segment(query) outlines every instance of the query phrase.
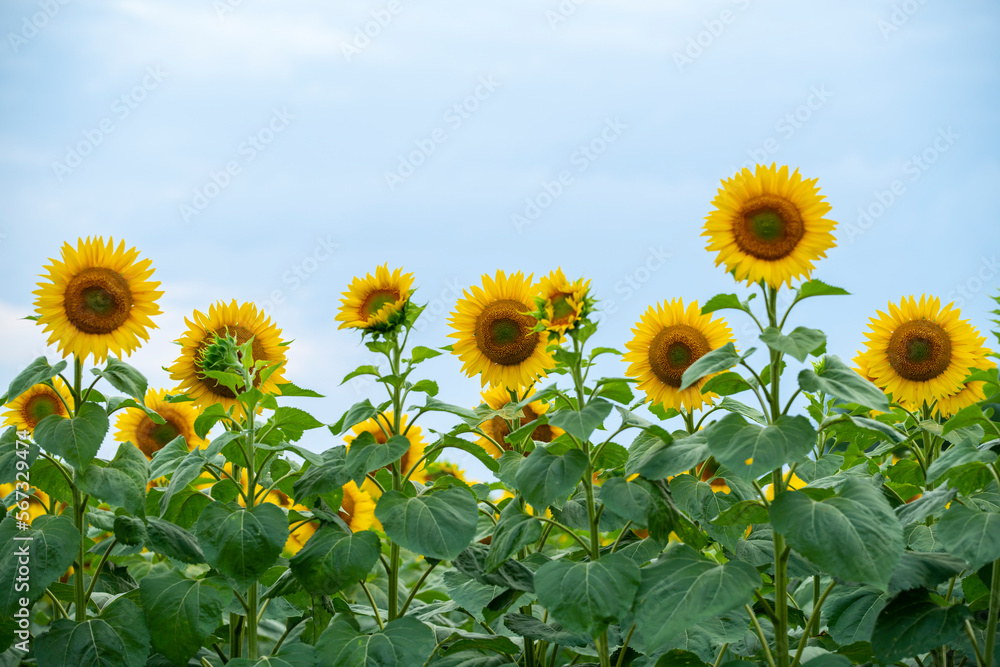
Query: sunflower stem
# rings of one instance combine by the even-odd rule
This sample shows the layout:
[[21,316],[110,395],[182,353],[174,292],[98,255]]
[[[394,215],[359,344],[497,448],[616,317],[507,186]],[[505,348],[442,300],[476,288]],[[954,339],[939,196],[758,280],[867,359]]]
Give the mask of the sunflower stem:
[[[399,591],[400,549],[398,544],[392,542],[390,546],[390,566],[388,586],[388,620],[393,621],[399,614],[399,606],[398,601]],[[397,382],[393,386],[391,394],[393,409],[393,422],[391,426],[391,435],[401,434],[402,404],[401,383]],[[397,334],[392,336],[392,348],[387,354],[392,374],[398,377],[400,368],[401,351]],[[400,471],[402,458],[390,466],[394,491],[402,491],[404,481]]]
[[989,615],[987,620],[984,657],[984,662],[987,667],[992,667],[994,660],[994,655],[996,640],[998,617],[1000,613],[1000,558],[993,562],[991,581],[989,607]]
[[[255,420],[256,410],[255,406],[247,405],[248,424],[247,433],[247,460],[248,490],[246,502],[247,509],[252,511],[255,504],[256,497],[257,475],[255,453]],[[248,612],[246,617],[247,629],[248,657],[252,660],[259,658],[257,629],[258,625],[258,584],[255,580],[250,586],[247,594]],[[248,379],[247,388],[253,387]]]

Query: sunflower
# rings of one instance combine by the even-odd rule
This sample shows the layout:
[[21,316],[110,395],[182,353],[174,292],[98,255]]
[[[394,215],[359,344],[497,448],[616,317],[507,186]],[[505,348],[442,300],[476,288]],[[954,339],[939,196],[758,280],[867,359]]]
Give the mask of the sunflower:
[[338,514],[348,525],[352,532],[364,531],[374,526],[375,519],[375,501],[369,493],[359,488],[353,481],[349,481],[343,488],[343,498],[341,508]]
[[669,408],[693,410],[717,397],[715,393],[701,394],[701,387],[711,375],[682,391],[680,387],[684,371],[700,357],[734,340],[730,329],[723,319],[713,319],[708,315],[702,315],[696,300],[685,309],[681,298],[650,306],[632,331],[636,336],[625,345],[629,351],[622,357],[629,365],[626,375],[640,379],[638,387],[646,393],[648,401]]
[[166,399],[167,393],[165,389],[148,389],[144,399],[145,406],[158,414],[165,420],[165,424],[156,424],[142,408],[129,407],[117,417],[115,439],[119,442],[131,442],[150,459],[158,451],[178,436],[182,434],[189,449],[205,448],[208,444],[195,433],[194,422],[201,412],[189,402],[168,403]]
[[942,417],[946,419],[951,417],[958,413],[961,409],[980,402],[986,398],[983,388],[986,382],[978,381],[974,381],[963,384],[957,392],[937,399],[936,409]]
[[[479,438],[477,443],[488,453],[498,460],[504,451],[512,449],[505,439],[510,432],[510,427],[506,419],[500,416],[495,416],[479,425],[480,429],[494,440],[485,437]],[[481,394],[484,403],[494,410],[500,410],[512,401],[507,389],[503,387],[492,387]],[[533,401],[522,408],[522,424],[527,424],[533,422],[541,415],[548,411],[550,404],[542,401]],[[532,433],[531,440],[548,443],[564,433],[562,429],[546,424],[538,426]],[[532,386],[526,393],[523,389],[518,389],[517,396],[524,398],[532,395],[535,390]],[[500,444],[500,449],[495,445],[493,441]]]
[[176,391],[184,393],[193,398],[196,405],[203,407],[218,403],[227,409],[234,406],[237,414],[242,414],[234,392],[212,379],[202,376],[202,352],[218,336],[235,336],[237,344],[242,345],[252,337],[252,353],[255,361],[265,361],[280,365],[261,386],[258,374],[254,383],[263,393],[280,394],[279,384],[284,382],[285,344],[281,339],[281,330],[252,303],[239,304],[234,300],[228,305],[220,301],[210,307],[207,315],[196,310],[193,314],[193,322],[185,318],[188,329],[184,336],[176,341],[182,345],[182,354],[169,369],[171,379],[180,381]]
[[996,364],[986,357],[991,351],[982,346],[986,339],[967,320],[960,320],[960,311],[951,304],[941,307],[939,298],[923,295],[918,303],[913,296],[902,298],[899,304],[889,303],[888,314],[878,311],[879,318],[870,318],[866,339],[866,350],[859,355],[859,364],[867,368],[872,380],[903,405],[919,407],[943,398],[949,409],[965,400],[956,398],[963,390],[963,383],[970,370],[992,368]]
[[469,485],[478,483],[477,481],[466,477],[465,471],[456,464],[448,461],[436,461],[427,464],[427,483],[430,484],[443,477],[452,477]]
[[93,354],[95,363],[103,362],[110,352],[120,357],[123,352],[128,355],[141,345],[139,339],[148,340],[147,328],[157,328],[150,318],[161,313],[156,301],[163,293],[155,289],[161,284],[149,280],[154,271],[150,266],[152,260],[137,261],[139,252],[134,248],[126,251],[124,241],[115,248],[112,239],[105,245],[102,237],[93,239],[79,239],[76,250],[67,242],[61,249],[62,261],[51,259],[52,264],[46,267],[48,273],[38,285],[36,305],[37,323],[51,333],[48,344],[56,343],[63,356],[74,354],[82,359]]
[[572,283],[568,281],[560,267],[539,280],[539,303],[543,316],[539,320],[547,330],[555,332],[562,336],[569,330],[574,328],[578,320],[585,316],[588,309],[588,297],[589,279],[585,283],[582,278]]
[[377,267],[374,277],[370,273],[364,278],[354,278],[347,291],[342,294],[340,310],[335,319],[341,322],[339,328],[353,328],[380,332],[389,330],[402,319],[403,311],[412,293],[413,273],[402,274],[402,269],[397,268],[390,274],[387,264]]
[[[424,483],[428,477],[425,465],[422,460],[426,445],[422,437],[421,428],[414,426],[406,430],[407,415],[402,415],[400,422],[400,431],[404,434],[410,445],[409,450],[402,455],[401,460],[402,473],[406,474],[416,463],[418,468],[410,475],[410,480],[415,482]],[[370,432],[378,443],[383,444],[387,441],[386,433],[392,434],[394,416],[392,411],[388,411],[383,415],[379,415],[353,427],[354,437],[347,437],[348,449],[356,436],[364,432]]]
[[[787,490],[796,490],[801,489],[807,486],[807,483],[792,472],[791,472],[784,475],[784,480]],[[768,484],[762,487],[762,490],[769,501],[774,501],[774,490],[772,484]]]
[[73,409],[74,403],[70,390],[64,381],[59,377],[54,377],[53,382],[54,387],[43,383],[35,384],[5,406],[6,410],[3,414],[5,426],[14,426],[18,432],[23,431],[33,432],[35,426],[44,418],[53,414],[68,418],[67,405]]
[[823,217],[832,209],[824,200],[815,184],[817,179],[803,180],[798,170],[789,175],[787,165],[777,169],[773,163],[770,168],[757,164],[755,174],[744,168],[732,178],[724,181],[713,202],[715,209],[707,216],[703,236],[709,237],[708,251],[718,252],[715,262],[716,266],[725,263],[727,271],[733,271],[736,279],[751,284],[763,280],[774,289],[785,283],[790,286],[792,278],[801,277],[808,278],[815,260],[825,256],[825,251],[835,245],[833,234],[836,222]]
[[453,345],[453,351],[463,362],[463,371],[470,377],[477,373],[481,374],[481,384],[515,388],[529,385],[556,365],[551,352],[547,351],[548,333],[532,331],[538,321],[530,314],[535,308],[533,297],[538,291],[532,287],[532,276],[524,277],[523,273],[517,271],[508,278],[504,272],[498,270],[494,278],[483,275],[483,289],[473,285],[471,295],[465,290],[465,298],[458,301],[449,324],[457,331],[448,335],[458,340]]
[[699,479],[703,482],[708,482],[714,492],[720,492],[728,494],[732,491],[725,479],[718,475],[719,465],[717,461],[713,458],[709,458],[697,467],[700,472]]

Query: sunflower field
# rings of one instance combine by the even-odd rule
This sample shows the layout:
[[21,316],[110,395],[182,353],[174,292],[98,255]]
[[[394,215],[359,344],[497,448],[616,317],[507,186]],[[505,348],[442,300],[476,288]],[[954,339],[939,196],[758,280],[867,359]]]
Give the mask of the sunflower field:
[[[870,318],[864,349],[843,357],[828,350],[821,322],[799,323],[792,312],[803,299],[845,299],[849,293],[811,275],[834,241],[835,222],[816,182],[786,167],[757,165],[723,181],[702,228],[711,258],[736,280],[735,290],[699,304],[675,293],[649,306],[619,349],[592,345],[600,308],[587,281],[555,270],[538,280],[520,271],[487,273],[453,305],[450,338],[432,347],[410,341],[424,307],[415,298],[414,275],[384,265],[346,285],[332,335],[358,340],[383,361],[358,367],[343,380],[370,375],[372,392],[329,425],[287,402],[323,396],[294,383],[280,327],[254,304],[220,300],[191,315],[177,335],[178,357],[162,360],[174,387],[150,387],[142,371],[122,361],[147,340],[161,310],[152,261],[124,242],[91,237],[63,245],[38,282],[33,318],[63,359],[38,358],[8,383],[0,448],[3,518],[0,524],[0,665],[272,667],[719,667],[745,662],[768,667],[845,667],[868,664],[914,667],[997,667],[1000,602],[1000,384],[994,352],[957,308],[932,295],[897,295]],[[460,405],[443,402],[421,363],[451,354],[455,371],[480,380],[483,392]],[[489,483],[470,481],[447,456],[456,450],[478,458],[496,477]],[[307,430],[323,433],[329,446],[319,452],[299,444]],[[755,335],[738,341],[727,318],[754,326]],[[622,364],[616,376],[590,374],[610,357]],[[431,428],[420,419],[433,413],[451,428]],[[114,441],[110,461],[96,456]],[[786,359],[805,368],[786,372]]]

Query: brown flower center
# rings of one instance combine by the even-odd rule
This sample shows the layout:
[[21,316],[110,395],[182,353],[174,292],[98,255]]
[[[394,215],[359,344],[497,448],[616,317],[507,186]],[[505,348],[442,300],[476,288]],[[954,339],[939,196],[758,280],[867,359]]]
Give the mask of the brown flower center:
[[89,334],[107,334],[117,329],[127,321],[133,304],[133,299],[127,280],[119,273],[109,269],[99,267],[83,269],[68,282],[64,298],[64,308],[68,321],[79,330]]
[[[213,335],[219,337],[232,336],[236,338],[237,345],[243,345],[253,336],[253,341],[251,347],[254,361],[268,360],[263,344],[259,341],[259,337],[255,337],[251,331],[242,325],[231,325],[221,327],[212,332],[206,334],[195,353],[196,367],[200,374],[202,370],[200,359],[204,350],[213,339]],[[209,388],[215,395],[233,399],[237,396],[231,390],[212,378],[202,377],[201,382]],[[259,373],[254,379],[254,386],[259,386],[260,378]]]
[[890,364],[897,374],[910,381],[927,381],[936,377],[946,370],[950,364],[952,355],[951,341],[946,331],[939,324],[926,320],[914,320],[901,325],[893,332],[888,345],[887,354]]
[[494,302],[487,306],[476,321],[475,332],[477,346],[481,353],[494,363],[506,366],[516,365],[531,357],[540,340],[538,333],[531,331],[535,324],[535,319],[525,312],[526,308],[521,302],[507,299]]
[[166,422],[162,424],[157,424],[150,417],[145,417],[137,429],[136,435],[138,442],[134,444],[149,458],[177,437],[183,433],[173,418],[162,415]]
[[57,397],[47,392],[43,392],[34,395],[27,399],[21,410],[21,417],[31,430],[43,419],[48,416],[55,414],[60,415],[64,414],[63,405]]
[[804,224],[799,209],[785,198],[769,195],[762,195],[752,199],[744,205],[733,231],[736,243],[742,251],[756,258],[766,260],[778,260],[790,255],[804,235]]
[[658,333],[650,345],[648,357],[653,372],[662,382],[679,389],[684,371],[698,359],[710,351],[709,343],[703,334],[688,324],[677,324],[666,327]]

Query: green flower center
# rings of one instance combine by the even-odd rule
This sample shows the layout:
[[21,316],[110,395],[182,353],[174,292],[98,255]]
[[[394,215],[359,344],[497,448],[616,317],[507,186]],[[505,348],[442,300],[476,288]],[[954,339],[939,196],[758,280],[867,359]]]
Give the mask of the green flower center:
[[25,421],[32,428],[44,418],[54,414],[63,414],[63,408],[61,403],[58,398],[48,393],[39,393],[27,400],[22,410],[22,415]]
[[362,305],[361,309],[366,317],[371,317],[377,314],[386,304],[395,303],[399,298],[398,292],[391,290],[376,290],[367,296]]

